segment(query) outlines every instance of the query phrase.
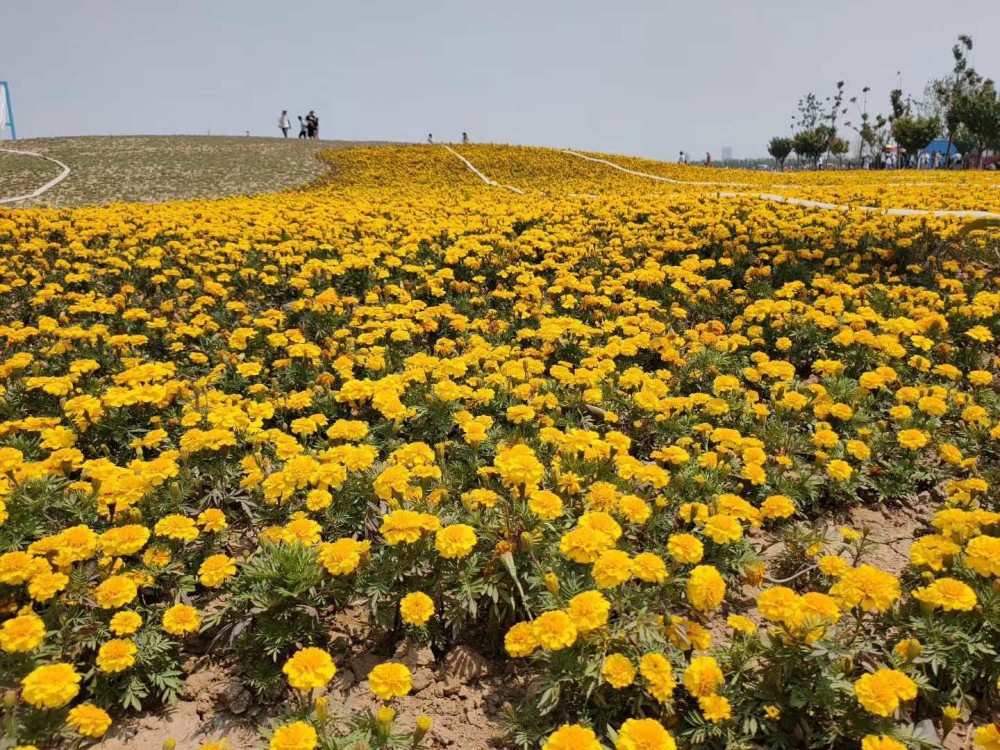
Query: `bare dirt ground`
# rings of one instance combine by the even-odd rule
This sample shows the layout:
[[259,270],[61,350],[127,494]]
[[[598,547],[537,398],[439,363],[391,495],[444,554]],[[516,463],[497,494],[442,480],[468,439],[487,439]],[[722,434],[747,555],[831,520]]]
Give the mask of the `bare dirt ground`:
[[[57,165],[47,160],[32,156],[4,152],[0,151],[0,198],[13,197],[28,194],[57,176],[62,171]],[[10,148],[21,149],[20,142],[11,143],[2,142],[0,148]]]
[[[504,732],[498,717],[506,700],[516,701],[520,686],[511,677],[510,666],[488,661],[469,646],[460,645],[438,658],[431,649],[403,638],[387,649],[375,647],[364,607],[354,607],[341,613],[325,647],[334,657],[338,673],[324,694],[328,697],[332,714],[339,710],[377,709],[380,704],[369,691],[367,675],[375,665],[389,659],[405,664],[412,672],[413,688],[410,695],[396,701],[399,726],[409,731],[420,714],[430,715],[434,724],[421,746],[454,750],[480,750],[504,746]],[[254,750],[267,745],[262,738],[278,717],[277,701],[255,698],[244,686],[240,676],[227,664],[192,659],[185,667],[189,671],[180,700],[166,709],[128,720],[113,728],[101,746],[102,750],[138,750],[161,747],[166,740],[174,739],[178,750],[193,749],[206,742],[227,738],[229,750]]]
[[[9,147],[50,155],[70,167],[71,173],[64,181],[37,199],[20,203],[15,207],[76,206],[125,201],[156,202],[184,199],[267,193],[306,184],[324,173],[327,167],[315,157],[323,150],[369,144],[337,141],[225,136],[89,136],[24,140],[12,143]],[[0,198],[31,192],[59,173],[59,168],[51,162],[31,157],[0,153]]]

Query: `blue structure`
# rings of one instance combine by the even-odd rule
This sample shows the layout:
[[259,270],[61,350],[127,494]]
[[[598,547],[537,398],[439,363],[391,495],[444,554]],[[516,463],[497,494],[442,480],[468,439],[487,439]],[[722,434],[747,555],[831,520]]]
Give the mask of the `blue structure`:
[[938,153],[943,155],[947,153],[948,157],[959,153],[955,144],[951,143],[949,148],[949,143],[947,139],[939,138],[934,140],[920,151],[921,153],[931,155]]
[[9,84],[5,81],[0,81],[0,138],[2,138],[5,130],[10,129],[10,140],[16,140],[16,130],[14,120]]

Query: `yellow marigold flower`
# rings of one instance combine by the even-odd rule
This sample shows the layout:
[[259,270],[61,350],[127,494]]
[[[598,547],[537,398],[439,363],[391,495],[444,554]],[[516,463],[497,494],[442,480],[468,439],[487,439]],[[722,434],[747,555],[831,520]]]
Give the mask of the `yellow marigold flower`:
[[633,523],[640,524],[645,523],[651,515],[651,510],[648,504],[638,496],[629,494],[622,497],[618,502],[618,510],[627,520]]
[[147,567],[154,568],[162,568],[167,566],[172,560],[172,554],[168,548],[158,546],[154,546],[146,550],[143,554],[142,560]]
[[1000,724],[994,722],[990,724],[982,726],[976,728],[974,734],[974,742],[975,746],[984,750],[1000,750]]
[[826,464],[826,472],[829,476],[837,481],[845,481],[851,478],[853,474],[853,468],[846,462],[835,458]]
[[290,686],[295,689],[305,691],[324,687],[332,680],[336,673],[336,668],[330,655],[324,650],[314,647],[307,647],[298,651],[286,661],[282,668],[282,672],[286,675]]
[[34,613],[28,613],[4,621],[0,629],[0,649],[8,653],[22,653],[30,651],[38,647],[42,642],[46,634],[46,629],[43,620]]
[[884,735],[867,735],[862,739],[861,750],[907,750],[906,746],[898,741]]
[[711,647],[712,640],[711,635],[706,629],[694,621],[678,616],[671,616],[669,625],[667,629],[667,635],[670,643],[681,651],[700,650],[705,650]]
[[619,653],[612,653],[605,657],[602,667],[601,674],[604,680],[615,689],[622,689],[633,684],[636,674],[636,669],[627,657]]
[[94,597],[99,607],[106,609],[115,609],[125,606],[134,600],[138,593],[137,586],[131,578],[123,575],[114,575],[102,582],[94,591]]
[[684,503],[678,510],[678,517],[688,523],[702,523],[709,517],[709,511],[707,506],[702,503]]
[[673,669],[671,664],[663,655],[656,653],[645,654],[640,660],[639,669],[648,691],[658,702],[665,704],[671,702],[673,691],[677,685],[673,675]]
[[42,603],[46,602],[53,598],[55,594],[65,589],[69,582],[69,577],[63,573],[53,572],[47,573],[43,572],[32,577],[28,585],[28,593],[31,598],[36,601]]
[[313,750],[317,747],[318,738],[316,730],[310,725],[302,721],[297,721],[290,724],[279,726],[273,734],[269,744],[269,750]]
[[914,429],[908,429],[898,432],[897,439],[899,445],[909,450],[918,450],[926,445],[929,441],[929,435],[922,431]]
[[391,662],[376,665],[368,675],[370,691],[377,697],[385,701],[391,700],[392,698],[405,696],[412,689],[412,682],[409,670],[405,665]]
[[973,370],[968,373],[968,378],[970,383],[975,386],[981,387],[992,385],[993,377],[990,372],[983,370]]
[[627,719],[620,728],[615,744],[615,750],[676,750],[676,744],[673,738],[665,728],[657,720],[650,718],[642,719]]
[[367,554],[370,548],[370,541],[359,541],[348,538],[342,538],[330,543],[323,543],[319,545],[319,551],[317,555],[317,560],[331,575],[338,576],[351,574],[359,566],[363,556]]
[[405,624],[420,627],[424,626],[435,613],[434,601],[426,594],[422,592],[413,592],[403,597],[400,602],[400,615]]
[[194,607],[182,604],[176,604],[164,611],[163,620],[163,629],[171,635],[180,636],[195,632],[200,628],[201,622],[200,615]]
[[766,519],[781,519],[791,517],[795,512],[795,504],[791,499],[784,495],[771,495],[764,500],[760,509],[762,517]]
[[764,618],[770,621],[790,624],[798,621],[802,605],[800,596],[788,587],[782,586],[775,586],[762,592],[758,597],[757,604],[758,610]]
[[504,640],[505,650],[511,657],[520,658],[531,655],[538,647],[539,643],[533,623],[527,622],[519,622],[512,626],[507,632]]
[[116,613],[111,619],[109,625],[111,632],[118,636],[125,636],[130,635],[137,631],[143,623],[143,619],[138,613],[128,610],[124,610]]
[[597,586],[601,588],[612,588],[631,579],[633,570],[632,561],[627,552],[615,549],[603,551],[594,563],[591,573]]
[[698,698],[698,703],[704,717],[708,722],[717,723],[730,719],[732,714],[730,703],[726,697],[717,695],[706,695]]
[[112,724],[112,720],[105,710],[90,704],[82,704],[71,709],[68,714],[66,721],[67,725],[83,736],[93,738],[100,738],[105,734]]
[[21,680],[23,700],[36,708],[59,708],[67,704],[79,693],[81,677],[70,664],[56,663],[37,667]]
[[684,671],[682,679],[684,686],[692,696],[701,697],[715,694],[722,683],[724,678],[722,672],[714,658],[706,656],[692,658],[688,666]]
[[911,661],[923,654],[923,645],[916,639],[909,638],[899,641],[893,648],[893,652],[907,661]]
[[200,535],[194,520],[177,514],[167,516],[159,520],[154,527],[155,535],[181,541],[192,541]]
[[96,660],[96,664],[101,671],[109,673],[115,673],[123,671],[133,666],[136,660],[137,647],[131,640],[127,639],[112,639],[106,642],[100,647]]
[[846,441],[845,446],[848,453],[853,457],[859,460],[864,460],[869,458],[871,454],[871,451],[865,443],[859,440],[852,440],[854,439]]
[[593,731],[577,724],[564,724],[549,736],[541,746],[541,750],[602,750],[601,745]]
[[633,575],[637,578],[645,582],[658,584],[662,583],[667,579],[668,575],[666,564],[659,556],[649,552],[644,552],[637,555],[632,561]]
[[505,486],[512,487],[525,487],[529,489],[537,487],[544,476],[544,467],[535,455],[534,451],[528,446],[524,444],[518,444],[509,447],[505,446],[498,449],[494,464]]
[[945,611],[969,611],[975,608],[978,602],[977,596],[971,587],[962,582],[952,578],[939,578],[929,585],[914,590],[912,597],[934,608],[940,608]]
[[539,645],[547,650],[556,651],[572,646],[576,641],[578,630],[569,614],[561,610],[555,610],[544,613],[535,619],[533,625],[536,639]]
[[426,523],[421,514],[411,510],[397,510],[383,517],[383,522],[379,530],[388,544],[393,545],[401,543],[413,543],[419,541],[426,528]]
[[972,538],[967,544],[965,552],[965,561],[969,568],[981,576],[986,577],[1000,577],[1000,538],[983,535]]
[[317,522],[305,516],[303,512],[297,512],[292,518],[282,529],[281,541],[287,544],[300,544],[309,548],[321,541],[322,526]]
[[669,555],[678,563],[690,563],[695,564],[701,561],[703,554],[703,546],[700,540],[689,534],[676,534],[669,537],[667,544],[667,550]]
[[592,563],[596,561],[601,553],[613,546],[614,542],[605,534],[591,528],[578,526],[562,536],[560,540],[560,552],[566,557],[575,562],[583,564]]
[[711,611],[720,605],[725,597],[726,589],[726,584],[716,568],[709,565],[699,565],[691,571],[686,587],[687,598],[692,607],[702,612]]
[[850,609],[857,607],[869,612],[885,612],[900,598],[900,585],[895,576],[872,566],[866,564],[845,572],[836,584],[831,587],[830,594],[844,607]]
[[237,568],[234,559],[224,554],[214,554],[205,559],[199,568],[198,573],[200,582],[207,587],[217,588],[237,574]]
[[551,521],[563,516],[563,504],[561,498],[557,495],[549,491],[535,489],[530,492],[528,500],[528,509],[540,519],[546,521]]
[[854,683],[855,693],[861,706],[870,713],[885,717],[891,716],[902,702],[914,699],[917,695],[917,686],[907,675],[895,669],[880,669],[875,672],[863,675]]
[[435,539],[435,547],[442,558],[449,559],[462,559],[471,553],[477,542],[477,537],[474,530],[471,526],[463,524],[454,524],[442,528],[437,531]]
[[113,528],[100,535],[97,542],[99,548],[106,556],[124,556],[136,553],[146,544],[150,537],[150,532],[146,527],[134,524]]
[[751,635],[757,632],[757,627],[755,623],[747,617],[740,615],[730,615],[726,621],[727,623],[734,631]]
[[982,325],[977,325],[965,332],[965,335],[969,338],[977,342],[983,343],[987,343],[995,340],[989,329]]
[[583,592],[575,596],[568,602],[567,613],[578,631],[585,634],[603,627],[607,623],[611,605],[601,592],[592,590]]
[[778,706],[770,705],[764,705],[764,712],[767,719],[772,721],[776,721],[780,718],[781,714],[781,710]]
[[734,517],[730,515],[716,514],[708,518],[705,522],[703,529],[704,534],[715,543],[720,544],[725,544],[736,541],[742,538],[743,534],[743,529],[738,520]]
[[197,523],[205,533],[216,533],[228,528],[228,522],[222,510],[214,508],[210,508],[201,512],[198,516]]
[[534,409],[529,406],[523,405],[515,405],[508,408],[506,412],[507,418],[512,424],[520,424],[529,422],[535,419],[536,413]]
[[823,574],[832,577],[839,577],[847,570],[848,566],[847,561],[837,555],[823,555],[817,562],[818,568]]

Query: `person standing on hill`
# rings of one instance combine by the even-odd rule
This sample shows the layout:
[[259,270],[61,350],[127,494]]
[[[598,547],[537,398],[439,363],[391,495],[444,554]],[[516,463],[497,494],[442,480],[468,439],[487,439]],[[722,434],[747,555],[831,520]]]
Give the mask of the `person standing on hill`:
[[428,144],[432,144],[433,142],[433,137],[431,133],[429,133],[427,137],[427,142]]
[[313,139],[317,137],[318,127],[318,119],[316,116],[314,111],[310,110],[305,119],[306,128],[307,132],[307,136],[309,139]]
[[306,124],[302,116],[298,116],[300,128],[298,136],[299,139],[303,139],[307,138],[308,133]]
[[468,144],[469,142],[469,138],[467,132],[463,132],[462,135],[462,143],[464,144]]
[[711,154],[707,152],[706,155],[706,166],[711,168],[712,164],[712,159]]
[[284,138],[287,138],[290,130],[291,124],[286,110],[282,110],[281,114],[279,118],[279,128],[282,132]]

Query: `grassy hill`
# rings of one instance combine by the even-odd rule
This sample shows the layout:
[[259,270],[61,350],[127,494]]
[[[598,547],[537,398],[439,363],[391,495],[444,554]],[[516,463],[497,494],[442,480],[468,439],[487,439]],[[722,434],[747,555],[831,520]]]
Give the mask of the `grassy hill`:
[[[359,145],[352,142],[227,136],[90,136],[23,140],[9,145],[13,148],[38,152],[60,160],[73,170],[64,181],[38,199],[17,206],[74,206],[122,201],[162,202],[170,200],[270,192],[304,184],[320,176],[327,167],[315,157],[322,150]],[[56,164],[26,156],[0,153],[0,198],[32,191],[60,172]]]

